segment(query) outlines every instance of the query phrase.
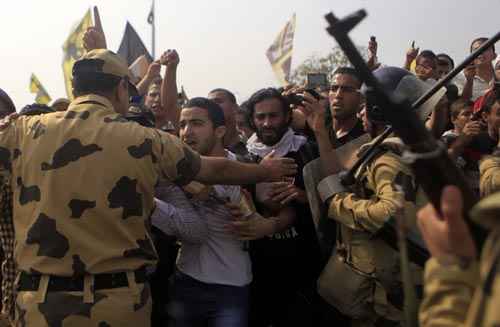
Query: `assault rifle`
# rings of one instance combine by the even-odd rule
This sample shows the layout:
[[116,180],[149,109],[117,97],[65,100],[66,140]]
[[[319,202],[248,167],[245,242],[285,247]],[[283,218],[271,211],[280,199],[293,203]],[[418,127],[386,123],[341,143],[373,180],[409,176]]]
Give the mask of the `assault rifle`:
[[[424,124],[418,117],[415,109],[420,106],[478,56],[500,39],[500,32],[487,41],[478,49],[416,101],[413,105],[398,98],[384,90],[375,78],[352,41],[348,35],[349,31],[357,25],[366,15],[365,10],[360,10],[340,20],[330,13],[325,17],[330,26],[327,29],[328,33],[333,36],[361,77],[362,81],[376,94],[375,98],[378,106],[384,110],[392,128],[388,128],[379,139],[379,143],[394,131],[409,148],[404,157],[414,170],[416,179],[436,209],[440,209],[440,199],[443,188],[448,185],[455,185],[460,188],[464,199],[463,213],[478,248],[482,246],[486,237],[486,231],[470,219],[468,213],[477,200],[461,171],[449,157],[445,148],[441,146],[427,129]],[[349,184],[349,180],[353,174],[362,162],[362,157],[359,165],[355,165],[345,181]]]

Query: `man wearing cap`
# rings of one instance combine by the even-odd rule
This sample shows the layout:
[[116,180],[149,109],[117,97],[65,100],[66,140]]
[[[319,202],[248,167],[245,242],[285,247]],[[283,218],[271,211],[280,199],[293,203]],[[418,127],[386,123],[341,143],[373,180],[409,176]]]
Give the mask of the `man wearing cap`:
[[161,177],[181,185],[195,179],[205,183],[238,184],[277,180],[288,174],[294,174],[295,164],[283,159],[270,159],[262,165],[247,165],[222,159],[201,157],[174,137],[160,131],[142,126],[123,117],[129,106],[129,88],[133,90],[125,62],[110,50],[92,50],[74,64],[73,71],[73,91],[75,99],[66,111],[37,116],[16,118],[0,132],[0,172],[11,178],[14,194],[13,206],[16,244],[14,254],[20,271],[15,323],[20,326],[149,326],[151,309],[150,291],[145,279],[145,267],[155,263],[157,256],[149,236],[149,217],[154,208],[154,186]]

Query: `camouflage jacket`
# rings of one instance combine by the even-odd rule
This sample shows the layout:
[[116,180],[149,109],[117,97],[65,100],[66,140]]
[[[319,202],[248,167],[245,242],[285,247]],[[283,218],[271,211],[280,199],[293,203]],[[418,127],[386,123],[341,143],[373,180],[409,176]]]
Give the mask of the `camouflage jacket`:
[[[425,296],[420,309],[420,326],[466,326],[470,327],[495,326],[500,326],[500,279],[498,274],[500,267],[500,223],[498,219],[500,215],[500,193],[495,193],[483,199],[471,210],[471,218],[491,232],[482,250],[479,261],[466,268],[462,268],[458,266],[442,266],[434,258],[428,261],[425,271]],[[480,166],[481,176],[481,193],[486,195],[500,189],[500,162],[499,157],[491,156],[482,161]]]
[[[441,266],[434,257],[428,262],[425,271],[425,296],[420,308],[420,326],[424,327],[429,326],[455,327],[464,326],[470,327],[495,326],[500,326],[500,278],[498,278],[498,271],[500,267],[500,226],[497,222],[496,228],[492,230],[482,251],[480,261],[475,263],[464,269],[458,266]],[[495,194],[496,218],[497,220],[500,213],[500,194]]]
[[489,156],[481,161],[480,166],[480,184],[481,196],[483,197],[493,193],[496,191],[500,190],[500,156]]
[[16,243],[14,253],[20,271],[65,276],[92,274],[132,270],[155,262],[157,257],[148,232],[150,215],[154,206],[154,188],[161,176],[173,182],[188,183],[200,170],[200,157],[176,138],[166,133],[128,121],[114,111],[112,105],[106,98],[94,95],[75,98],[66,112],[58,112],[37,116],[24,116],[18,118],[0,132],[0,171],[10,177],[12,182],[14,222]]

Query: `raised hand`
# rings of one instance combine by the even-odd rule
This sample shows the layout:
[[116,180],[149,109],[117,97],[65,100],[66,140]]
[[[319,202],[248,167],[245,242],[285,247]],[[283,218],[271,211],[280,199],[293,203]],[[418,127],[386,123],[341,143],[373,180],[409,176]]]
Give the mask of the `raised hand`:
[[304,114],[305,112],[307,122],[310,128],[316,133],[323,131],[326,131],[325,120],[325,113],[326,115],[325,109],[317,99],[308,93],[306,91],[304,94],[303,109]]
[[161,56],[159,61],[161,65],[164,65],[168,67],[166,68],[176,68],[180,61],[179,55],[175,49],[168,49],[168,50],[164,52]]
[[410,49],[407,50],[406,55],[406,64],[407,68],[409,68],[414,59],[415,60],[419,53],[419,48],[415,48],[414,45],[415,42],[413,41],[411,45]]
[[441,197],[441,216],[430,203],[418,212],[418,226],[432,256],[434,257],[442,264],[463,263],[467,261],[475,260],[477,256],[477,250],[468,228],[462,215],[463,203],[462,195],[457,187],[453,186],[447,186],[443,191]]
[[94,27],[89,27],[85,33],[83,37],[83,45],[86,51],[90,51],[96,49],[107,49],[107,45],[102,25],[98,9],[96,6],[93,8],[95,25]]
[[466,67],[463,72],[465,77],[467,81],[472,81],[474,78],[476,74],[476,68],[474,65],[470,65]]

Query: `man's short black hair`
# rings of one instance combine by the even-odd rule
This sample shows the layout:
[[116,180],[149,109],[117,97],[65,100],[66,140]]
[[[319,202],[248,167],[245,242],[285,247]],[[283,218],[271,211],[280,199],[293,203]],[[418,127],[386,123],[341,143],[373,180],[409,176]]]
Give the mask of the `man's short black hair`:
[[[473,48],[474,43],[479,42],[481,42],[481,44],[489,40],[487,39],[489,38],[483,37],[479,37],[475,39],[471,42],[470,47],[470,52],[473,52],[472,46]],[[494,43],[491,47],[493,50],[494,51],[495,51],[495,47]]]
[[52,108],[44,104],[34,103],[33,104],[27,105],[23,107],[19,113],[19,115],[30,116],[32,116],[50,113],[52,113],[56,111]]
[[436,61],[436,65],[438,59],[436,55],[433,51],[429,50],[423,50],[418,55],[416,59],[417,63],[420,58],[427,58]]
[[184,109],[192,108],[196,107],[201,108],[207,110],[209,119],[210,119],[215,129],[220,126],[225,126],[225,121],[224,114],[223,110],[220,105],[213,101],[203,97],[196,97],[187,101],[183,108]]
[[344,66],[340,66],[342,67],[339,67],[334,71],[333,76],[340,74],[350,75],[351,76],[355,78],[359,83],[358,89],[359,88],[360,88],[362,84],[362,82],[361,78],[359,74],[355,68]]
[[[444,53],[439,53],[441,54],[437,54],[436,56],[438,60],[438,65],[442,65],[450,63],[452,69],[455,67],[454,60],[448,55]],[[447,61],[446,63],[443,61]]]
[[209,94],[217,92],[221,92],[225,94],[232,103],[236,104],[237,102],[236,98],[234,94],[228,90],[223,88],[216,88],[209,92]]
[[88,94],[107,94],[111,92],[119,85],[121,78],[113,75],[103,73],[99,74],[92,74],[81,74],[73,76],[73,93],[74,97],[76,97]]
[[454,120],[458,117],[461,112],[466,109],[472,109],[474,104],[473,101],[469,100],[465,100],[461,98],[460,98],[451,103],[450,108],[450,118]]
[[265,100],[270,99],[277,99],[281,102],[283,114],[289,114],[291,110],[290,109],[290,104],[288,100],[275,88],[265,88],[259,90],[252,95],[246,102],[246,106],[248,113],[249,118],[250,116],[251,127],[254,128],[253,123],[253,117],[255,110],[255,106],[259,103]]

